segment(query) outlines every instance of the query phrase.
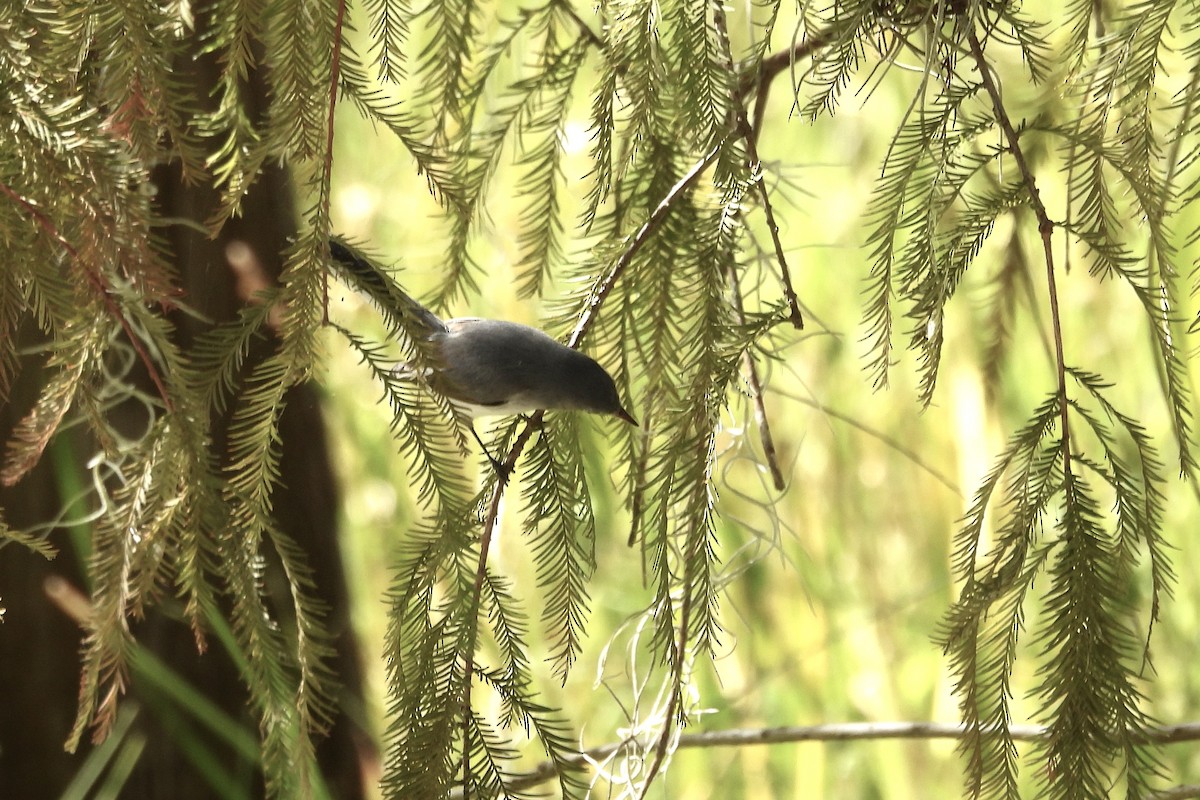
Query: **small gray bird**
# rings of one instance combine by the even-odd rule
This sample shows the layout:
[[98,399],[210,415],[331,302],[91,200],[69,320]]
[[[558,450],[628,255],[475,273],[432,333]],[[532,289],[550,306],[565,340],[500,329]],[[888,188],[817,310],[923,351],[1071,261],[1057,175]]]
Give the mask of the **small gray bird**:
[[[482,318],[456,318],[444,321],[397,287],[389,277],[354,248],[338,240],[330,240],[330,256],[356,287],[362,288],[384,310],[399,314],[410,323],[409,331],[422,337],[429,347],[430,367],[429,384],[460,408],[469,419],[491,415],[527,414],[542,410],[577,410],[615,416],[636,426],[638,422],[624,409],[611,376],[593,358],[567,347],[534,327],[516,323]],[[498,471],[504,474],[499,462],[489,454],[471,424],[470,430]]]

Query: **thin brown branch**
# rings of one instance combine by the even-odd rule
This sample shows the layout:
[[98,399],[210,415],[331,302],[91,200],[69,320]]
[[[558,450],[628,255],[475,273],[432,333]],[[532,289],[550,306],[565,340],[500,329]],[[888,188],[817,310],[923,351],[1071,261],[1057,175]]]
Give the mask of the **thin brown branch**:
[[87,628],[93,617],[93,609],[91,601],[85,594],[76,588],[65,578],[56,574],[51,574],[43,580],[43,590],[47,598],[64,614],[83,629]]
[[[334,129],[334,120],[340,75],[342,36],[346,7],[346,0],[339,0],[333,36],[333,51],[331,56],[330,79],[328,97],[326,144],[321,187],[320,212],[324,220],[330,220],[331,184],[333,161]],[[329,263],[326,259],[322,292],[323,324],[329,325]]]
[[[679,683],[681,679],[681,672],[672,671],[675,684],[672,688],[666,709],[664,714],[663,725],[654,745],[654,754],[637,800],[645,800],[652,786],[666,759],[668,747],[675,724],[674,718],[676,711],[681,690]],[[686,632],[682,625],[680,631],[680,644],[685,644]],[[676,653],[676,662],[682,664],[683,653]],[[687,603],[686,596],[683,603]]]
[[[588,304],[584,309],[567,343],[571,348],[578,348],[593,322],[596,314],[636,254],[662,223],[680,197],[715,159],[719,149],[719,143],[698,162],[674,185],[640,228],[594,292]],[[486,570],[487,556],[498,519],[499,507],[506,485],[504,480],[496,480],[483,524],[480,552],[471,605],[474,615],[468,631],[464,657],[464,725],[463,782],[464,788],[468,785],[469,768],[466,744],[471,718],[471,691],[474,667],[474,652],[478,631],[478,608]],[[510,473],[537,428],[541,426],[544,414],[539,411],[532,415],[520,432],[502,463],[502,471],[506,474]]]
[[1200,798],[1200,785],[1181,785],[1165,790],[1154,792],[1146,796],[1146,800],[1187,800],[1190,798]]
[[472,602],[469,606],[471,617],[468,628],[467,643],[464,654],[463,721],[462,738],[462,789],[464,796],[469,795],[470,777],[470,749],[469,745],[471,725],[473,719],[472,706],[472,688],[474,665],[474,653],[478,632],[478,614],[483,582],[486,576],[486,566],[494,529],[498,519],[499,505],[505,483],[502,479],[497,481],[485,520],[480,546],[480,552],[474,586]]
[[[757,173],[755,182],[758,187],[779,270],[785,298],[789,308],[791,324],[798,330],[802,330],[804,325],[785,252],[779,234],[779,230],[765,179],[765,173],[757,146],[757,129],[762,123],[756,107],[756,120],[754,126],[749,122],[743,95],[735,89],[731,94],[731,112],[737,134],[744,139],[752,173]],[[727,68],[733,70],[732,55],[725,11],[720,2],[713,2],[714,26]],[[760,88],[759,93],[761,100],[765,101],[766,92]],[[789,64],[792,59],[789,51]]]
[[[865,723],[834,723],[810,726],[785,726],[768,728],[734,729],[680,735],[677,747],[681,749],[784,744],[800,742],[905,739],[961,739],[967,731],[963,725],[926,722],[869,722]],[[64,613],[78,624],[84,625],[92,614],[91,604],[87,597],[59,576],[50,576],[44,583],[44,592]],[[1200,721],[1148,729],[1134,734],[1134,741],[1158,744],[1171,744],[1200,741]],[[591,763],[604,761],[624,749],[645,746],[634,739],[582,750],[566,759],[570,765],[583,767]],[[544,761],[530,772],[516,777],[506,785],[510,791],[521,791],[551,780],[557,776],[561,765],[552,761]],[[1030,725],[1014,725],[1007,730],[1013,741],[1027,742],[1038,741],[1047,735],[1046,727]],[[1150,795],[1147,800],[1181,800],[1200,796],[1200,786],[1178,786]],[[449,794],[452,799],[465,797],[461,788]]]
[[772,85],[771,81],[763,81],[758,86],[755,98],[754,107],[754,114],[751,126],[751,134],[756,142],[761,135],[765,122],[766,110],[770,87]]
[[[679,749],[785,744],[798,742],[906,739],[961,739],[966,733],[965,727],[959,724],[924,722],[865,722],[723,730],[680,735],[677,745]],[[46,596],[77,624],[84,625],[92,615],[91,603],[86,596],[59,576],[51,576],[44,582]],[[1133,741],[1163,745],[1200,741],[1200,721],[1140,730],[1132,735]],[[602,762],[624,749],[645,747],[645,743],[633,738],[621,742],[606,744],[580,751],[566,759],[570,765],[582,767],[595,762]],[[511,791],[521,791],[551,780],[557,776],[560,765],[552,761],[544,761],[530,772],[514,777],[506,786]],[[1013,741],[1030,742],[1042,740],[1049,733],[1045,727],[1032,725],[1013,725],[1006,731]],[[1151,795],[1149,800],[1179,800],[1200,796],[1200,786],[1179,786]],[[463,798],[462,788],[450,793],[450,798]]]
[[[758,155],[754,130],[747,117],[743,96],[739,89],[731,92],[731,110],[736,133],[745,139],[752,170],[758,171],[758,183],[768,224],[780,269],[785,297],[789,305],[791,322],[798,329],[803,329],[803,322],[769,196],[763,178],[761,161]],[[654,755],[642,785],[640,797],[645,798],[666,759],[668,747],[673,734],[688,643],[688,629],[692,611],[690,594],[685,587],[680,615],[679,631],[672,671],[674,684],[664,716],[663,725],[654,748]],[[713,5],[714,22],[727,70],[733,71],[732,55],[724,9],[718,0]],[[689,551],[685,556],[684,586],[689,585],[691,572],[699,555]],[[768,426],[764,425],[759,428],[764,432],[764,448],[770,452],[774,450]],[[775,465],[776,485],[782,488],[784,482]],[[719,141],[708,158],[715,158],[723,143]],[[688,174],[697,176],[703,168],[703,162]],[[649,234],[648,222],[638,234]],[[668,199],[676,194],[675,188],[683,184],[682,180],[668,195]],[[765,413],[760,405],[760,421],[765,421]],[[756,397],[761,398],[761,384],[756,391]],[[634,248],[625,252],[631,260]],[[789,52],[787,63],[791,63],[793,56]],[[779,65],[772,77],[783,69]],[[760,96],[765,99],[765,91],[760,90]],[[661,203],[655,214],[664,209]]]
[[1065,483],[1071,483],[1072,463],[1067,394],[1067,380],[1062,327],[1052,247],[1052,235],[1055,225],[1050,219],[1042,199],[1034,176],[1019,142],[1019,137],[1005,109],[1000,91],[992,77],[980,40],[972,23],[968,33],[970,49],[981,76],[982,84],[990,99],[998,121],[1008,143],[1008,151],[1012,154],[1030,197],[1030,203],[1038,223],[1038,230],[1042,241],[1046,266],[1047,283],[1055,351],[1060,411],[1062,457]]
[[[638,483],[634,489],[630,504],[630,530],[627,542],[627,546],[631,548],[635,545],[638,533],[641,527],[644,510],[644,479],[650,459],[651,448],[647,446],[641,446],[636,457],[633,475],[637,476]],[[644,406],[645,410],[639,415],[647,430],[654,430],[655,418],[653,412],[653,401],[651,397],[647,397]],[[642,548],[641,559],[642,585],[646,586],[646,551]]]
[[[578,348],[592,325],[596,314],[636,255],[663,223],[676,203],[716,159],[724,142],[718,142],[677,181],[630,240],[628,245],[593,292],[567,342],[568,347]],[[474,652],[478,631],[478,607],[486,571],[487,556],[498,519],[499,506],[507,484],[499,479],[494,486],[485,517],[471,607],[475,615],[469,627],[464,656],[464,716],[463,793],[469,785],[469,766],[467,752],[467,739],[471,718],[471,692],[474,668]],[[764,59],[754,69],[741,76],[736,93],[740,107],[746,94],[769,82],[796,60],[807,55],[825,43],[819,36]],[[536,412],[519,433],[503,462],[503,471],[511,471],[537,428],[542,424],[543,412]],[[591,30],[568,4],[563,9],[572,17],[591,44],[601,49],[605,46],[602,38]],[[777,229],[763,185],[764,200],[768,210],[768,223],[775,238],[777,256],[783,257]],[[788,300],[793,303],[795,320],[801,320],[793,291]],[[757,155],[755,151],[752,156],[757,164]],[[759,96],[765,100],[765,90]],[[786,290],[790,291],[790,278]]]
[[[606,278],[594,293],[592,301],[581,316],[568,342],[568,346],[577,347],[591,324],[594,309],[598,307],[636,254],[662,223],[676,201],[715,160],[723,142],[719,142],[674,185],[635,235]],[[795,44],[792,48],[771,54],[740,74],[734,94],[736,106],[742,109],[743,120],[745,116],[744,101],[749,94],[758,92],[760,100],[765,102],[766,92],[763,88],[798,60],[808,56],[826,44],[825,36],[815,36]],[[567,7],[568,12],[575,18],[591,42],[598,47],[603,47],[604,41],[592,32],[573,10]],[[768,198],[764,198],[768,211],[768,222],[776,239],[776,256],[782,258],[781,247],[778,243],[778,231]],[[756,150],[749,155],[759,164]],[[794,319],[799,319],[799,309],[795,308]],[[788,284],[786,291],[790,290],[790,276]],[[764,184],[761,188],[765,195],[766,190]]]
[[[782,471],[766,411],[763,387],[756,363],[749,349],[744,356],[745,366],[755,406],[755,415],[764,456],[771,474],[774,487],[778,491],[783,491],[786,487],[786,479]],[[745,315],[739,278],[736,267],[730,266],[728,274],[733,300],[733,307],[736,321],[740,324],[745,324]]]
[[738,128],[746,143],[747,151],[753,165],[752,169],[757,173],[755,181],[761,196],[768,229],[770,233],[778,265],[785,298],[789,308],[789,318],[793,326],[799,331],[805,327],[799,306],[799,301],[793,283],[784,248],[779,233],[779,227],[776,220],[765,178],[765,171],[758,152],[754,130],[747,119],[745,109],[739,106],[738,113]]
[[[483,583],[486,576],[487,559],[499,516],[500,506],[507,481],[498,475],[494,485],[483,524],[478,563],[473,590],[473,597],[470,606],[472,617],[469,625],[464,656],[464,681],[463,700],[464,710],[463,733],[463,792],[467,791],[470,775],[468,739],[472,719],[471,702],[474,665],[474,653],[478,632],[478,613]],[[532,415],[518,435],[501,465],[500,473],[504,476],[510,475],[517,461],[534,433],[542,424],[544,412],[539,411]]]
[[[906,739],[960,739],[968,733],[962,724],[912,721],[888,722],[828,723],[810,726],[787,726],[764,728],[733,729],[680,735],[677,749],[685,749],[787,744],[804,742],[864,741]],[[1200,721],[1153,728],[1134,735],[1136,741],[1159,744],[1169,744],[1200,741]],[[627,740],[589,748],[569,757],[568,764],[581,766],[604,761],[623,750],[641,751],[648,743],[638,740]],[[524,790],[553,779],[558,773],[559,765],[547,760],[528,773],[516,777],[506,785],[512,791]],[[1008,728],[1008,736],[1015,742],[1037,742],[1049,735],[1046,727],[1034,725],[1013,725]],[[1165,794],[1159,800],[1193,796]],[[461,798],[462,794],[455,792],[450,797]]]
[[662,224],[678,200],[716,159],[722,143],[718,142],[674,184],[632,238],[607,275],[596,288],[587,306],[583,311],[567,343],[569,347],[577,348],[590,328],[597,310],[611,292],[617,281],[628,267],[637,253]]
[[[683,674],[686,657],[685,652],[687,645],[692,601],[691,594],[686,588],[690,584],[695,562],[694,553],[689,552],[685,554],[685,568],[678,635],[671,672],[672,684],[666,708],[662,716],[663,723],[654,746],[654,755],[642,784],[639,800],[645,800],[657,776],[666,760],[669,744],[676,725],[675,717],[678,709],[682,693]],[[671,613],[668,607],[665,613]]]
[[605,43],[603,38],[593,30],[579,15],[574,9],[570,2],[560,2],[559,6],[576,24],[586,40],[600,51],[605,51]]
[[96,294],[100,297],[112,316],[117,320],[146,369],[168,412],[173,411],[174,405],[162,379],[147,350],[133,330],[132,326],[117,303],[106,280],[98,270],[86,263],[78,251],[61,233],[52,221],[31,201],[22,196],[4,182],[0,182],[0,191],[11,199],[29,215],[47,235],[64,248],[83,272]]
[[[698,556],[690,547],[684,554],[683,599],[679,614],[679,636],[671,666],[671,691],[666,710],[662,716],[662,727],[654,746],[654,754],[642,782],[642,789],[638,798],[644,800],[666,760],[674,728],[682,689],[684,664],[688,647],[688,629],[691,619],[691,594],[688,588],[695,570]],[[725,23],[725,11],[719,0],[714,2],[715,26],[725,58],[725,67],[732,72],[733,62],[730,53],[730,41]],[[738,120],[745,120],[745,110],[739,101],[734,104],[738,111]],[[718,142],[713,151],[714,158],[724,142]],[[664,609],[664,613],[671,614],[671,609]]]
[[[759,84],[753,125],[748,121],[743,97],[736,91],[731,94],[731,109],[739,133],[745,138],[752,163],[751,169],[757,169],[760,174],[759,184],[777,258],[780,265],[785,294],[788,300],[793,323],[799,330],[804,327],[775,222],[769,196],[763,179],[761,162],[758,157],[756,142],[765,117],[765,105],[771,81],[767,79]],[[776,490],[783,491],[786,487],[786,480],[780,468],[763,396],[762,384],[751,352],[747,351],[744,358],[755,405],[756,417],[765,459],[769,467]],[[727,66],[732,70],[732,52],[724,8],[718,1],[714,6],[714,24]],[[733,298],[732,303],[737,321],[744,324],[745,318],[741,289],[736,268],[731,266],[728,273]]]
[[[795,43],[791,48],[773,53],[737,73],[736,96],[741,103],[750,95],[757,94],[761,106],[766,97],[766,89],[777,76],[794,65],[796,61],[812,55],[815,51],[825,46],[828,40],[824,35],[818,34]],[[562,2],[560,7],[574,21],[589,44],[602,51],[607,47],[602,35],[596,33],[578,13],[569,2]],[[619,65],[614,65],[619,75],[625,70]],[[756,115],[763,113],[756,107]]]
[[763,58],[755,68],[746,70],[740,74],[737,90],[738,102],[743,102],[749,95],[758,91],[757,87],[770,83],[783,71],[792,67],[796,61],[810,56],[817,50],[825,46],[828,40],[825,36],[819,34],[797,42],[791,48],[773,53]]

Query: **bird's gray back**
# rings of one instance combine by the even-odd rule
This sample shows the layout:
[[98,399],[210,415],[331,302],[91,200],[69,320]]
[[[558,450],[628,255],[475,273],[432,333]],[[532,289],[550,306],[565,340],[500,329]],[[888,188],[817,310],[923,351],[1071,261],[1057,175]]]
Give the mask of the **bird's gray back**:
[[482,405],[500,405],[520,396],[528,401],[531,409],[562,405],[562,388],[546,378],[569,360],[587,357],[565,346],[537,329],[517,323],[488,319],[460,318],[446,321],[447,332],[431,337],[439,354],[441,391],[451,397]]

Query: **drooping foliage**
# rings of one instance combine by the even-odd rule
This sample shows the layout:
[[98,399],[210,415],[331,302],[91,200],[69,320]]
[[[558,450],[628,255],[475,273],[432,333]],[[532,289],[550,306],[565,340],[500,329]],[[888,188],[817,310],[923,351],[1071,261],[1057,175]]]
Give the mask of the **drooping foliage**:
[[[1197,189],[1197,11],[1166,0],[1028,8],[995,0],[757,2],[734,10],[699,0],[605,0],[594,8],[556,0],[521,6],[460,0],[334,2],[219,0],[201,4],[34,2],[0,10],[0,226],[8,256],[0,277],[0,402],[6,402],[19,363],[15,334],[29,324],[45,338],[46,385],[6,445],[0,480],[18,484],[64,424],[87,425],[106,470],[90,568],[94,587],[74,745],[90,726],[103,736],[127,681],[132,617],[167,593],[179,596],[200,640],[214,615],[226,613],[245,659],[244,677],[261,724],[264,772],[273,797],[307,793],[313,743],[330,716],[328,651],[305,557],[273,521],[272,497],[279,479],[280,415],[290,388],[316,375],[327,341],[356,350],[395,415],[392,431],[427,514],[397,545],[387,641],[389,709],[383,787],[389,797],[525,795],[511,730],[521,728],[547,755],[564,797],[585,794],[571,718],[543,702],[530,662],[547,658],[563,680],[579,659],[588,624],[596,526],[577,420],[562,414],[513,423],[489,447],[522,465],[522,531],[536,565],[538,599],[514,586],[487,558],[505,485],[493,476],[477,493],[460,470],[467,442],[446,398],[392,368],[402,360],[419,376],[425,356],[398,309],[393,276],[345,280],[374,299],[393,337],[387,348],[347,329],[325,340],[334,107],[347,104],[402,142],[447,223],[435,309],[476,291],[482,268],[472,256],[502,176],[516,176],[507,203],[520,207],[516,275],[523,294],[555,297],[560,312],[547,326],[609,367],[641,428],[607,426],[620,454],[616,471],[654,598],[645,615],[655,667],[670,679],[669,700],[639,783],[644,791],[667,764],[674,727],[689,720],[688,677],[721,641],[716,445],[729,401],[781,331],[804,320],[771,201],[777,188],[757,155],[771,84],[790,75],[798,124],[821,124],[848,103],[851,87],[878,85],[900,61],[916,68],[909,102],[883,161],[865,224],[867,375],[885,386],[903,347],[916,354],[922,404],[934,400],[951,306],[1002,221],[1016,229],[982,312],[990,351],[1001,362],[1020,287],[1036,281],[1045,297],[1053,380],[977,491],[958,535],[953,567],[962,589],[939,634],[957,681],[969,795],[1015,798],[1019,761],[1009,730],[1013,671],[1023,636],[1036,644],[1036,698],[1049,733],[1037,750],[1047,797],[1106,797],[1115,778],[1141,797],[1157,771],[1139,691],[1153,621],[1174,580],[1161,529],[1168,446],[1183,474],[1195,472],[1182,250],[1193,243],[1176,222]],[[159,244],[150,167],[175,160],[189,179],[211,181],[219,198],[195,223],[219,231],[266,165],[287,165],[307,202],[278,287],[183,351],[166,312],[187,302]],[[1061,275],[1071,257],[1127,288],[1142,312],[1175,440],[1157,443],[1111,396],[1117,376],[1073,359]],[[283,563],[296,624],[281,628],[263,589],[263,552]],[[217,61],[219,91],[206,97],[178,81],[171,64],[201,51]],[[150,421],[137,439],[117,432],[108,416],[115,392],[137,392]],[[246,108],[244,79],[265,68],[272,91],[267,109]],[[246,370],[248,345],[271,324],[281,333],[275,352]],[[0,514],[2,541],[47,552],[38,536],[8,528]],[[225,452],[213,453],[211,418],[231,412]],[[1020,93],[1031,84],[1057,96],[1035,111]],[[550,652],[530,653],[529,626],[543,626]],[[753,285],[766,301],[746,311],[740,287]],[[1065,186],[1062,203],[1046,199],[1049,184]],[[1129,600],[1147,582],[1149,609]],[[498,716],[471,700],[497,697]]]

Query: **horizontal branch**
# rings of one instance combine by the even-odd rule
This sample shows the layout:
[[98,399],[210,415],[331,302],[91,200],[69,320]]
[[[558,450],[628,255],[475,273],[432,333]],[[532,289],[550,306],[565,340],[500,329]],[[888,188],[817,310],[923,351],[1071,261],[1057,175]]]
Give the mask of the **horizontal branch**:
[[[886,722],[832,723],[808,726],[787,726],[766,728],[734,729],[680,735],[677,749],[760,745],[818,741],[823,742],[893,739],[961,739],[966,733],[966,727],[956,723],[916,722]],[[1150,728],[1143,733],[1145,743],[1168,744],[1200,740],[1200,721]],[[568,763],[578,766],[607,759],[622,749],[634,747],[644,749],[647,745],[639,740],[628,740],[618,743],[610,743],[581,751],[570,758]],[[548,761],[540,764],[533,771],[519,775],[507,783],[508,790],[521,790],[552,780],[558,773],[558,765]],[[1013,741],[1030,742],[1039,740],[1047,736],[1047,728],[1036,725],[1015,725],[1009,727],[1008,734]],[[1176,795],[1167,793],[1163,797],[1177,798],[1198,796],[1191,794]],[[460,789],[451,794],[452,798],[462,798]]]
[[1146,800],[1186,800],[1190,798],[1200,798],[1200,785],[1181,785],[1166,790],[1155,792],[1146,796]]
[[775,52],[766,56],[756,65],[742,71],[738,78],[737,94],[740,100],[744,100],[760,86],[769,84],[782,72],[793,67],[798,61],[811,56],[828,43],[827,37],[821,34],[816,34],[795,42],[791,48]]

